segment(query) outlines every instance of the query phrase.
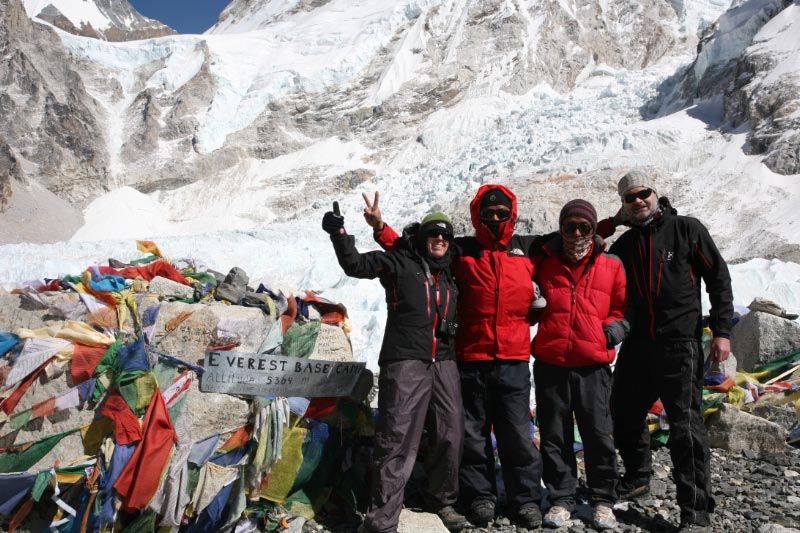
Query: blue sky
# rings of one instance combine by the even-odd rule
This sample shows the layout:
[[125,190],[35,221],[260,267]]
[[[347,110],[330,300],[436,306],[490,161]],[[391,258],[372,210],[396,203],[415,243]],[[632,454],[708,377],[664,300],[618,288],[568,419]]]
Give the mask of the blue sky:
[[231,0],[129,0],[136,10],[148,17],[158,20],[174,29],[180,33],[202,33],[216,23],[222,10],[229,4]]

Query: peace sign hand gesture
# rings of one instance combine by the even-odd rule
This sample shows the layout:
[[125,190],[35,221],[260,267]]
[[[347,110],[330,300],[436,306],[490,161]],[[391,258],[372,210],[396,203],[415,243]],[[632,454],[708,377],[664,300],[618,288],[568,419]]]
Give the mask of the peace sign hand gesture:
[[364,210],[364,217],[368,225],[372,227],[375,231],[379,231],[383,229],[384,225],[379,207],[379,194],[376,190],[373,202],[371,203],[367,194],[362,192],[362,196],[365,200],[366,206]]

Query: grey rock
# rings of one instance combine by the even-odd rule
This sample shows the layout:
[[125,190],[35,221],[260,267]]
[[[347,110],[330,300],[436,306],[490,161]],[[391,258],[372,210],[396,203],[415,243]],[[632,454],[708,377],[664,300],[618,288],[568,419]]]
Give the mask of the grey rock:
[[[26,300],[20,294],[11,294],[0,291],[0,324],[3,331],[13,332],[20,328],[36,329],[44,326],[59,325],[63,322],[63,318],[59,314],[46,311]],[[53,306],[62,306],[66,309],[80,304],[80,299],[77,293],[67,292],[48,293],[47,298]]]
[[668,487],[667,483],[661,480],[657,479],[653,479],[650,483],[650,494],[654,497],[658,498],[662,498],[667,495]]
[[738,370],[751,371],[753,367],[784,355],[800,346],[800,325],[796,322],[767,313],[759,312],[750,312],[741,318],[731,331],[731,350],[738,356]]
[[168,297],[182,299],[192,298],[194,295],[194,288],[160,276],[157,276],[151,280],[148,287],[148,292],[164,297]]
[[785,451],[787,431],[773,423],[741,411],[727,404],[723,404],[718,412],[711,415],[707,422],[710,445],[716,448],[720,448],[730,451],[742,452],[748,450],[763,454]]
[[786,527],[776,524],[769,523],[771,524],[765,524],[759,527],[758,533],[795,533],[800,532],[800,529]]
[[437,515],[432,513],[416,512],[406,509],[402,509],[400,517],[400,521],[397,529],[398,533],[449,533],[442,522]]
[[792,429],[797,422],[797,415],[794,406],[790,403],[780,405],[768,403],[764,401],[759,401],[752,405],[752,414],[773,422],[779,425],[788,431]]

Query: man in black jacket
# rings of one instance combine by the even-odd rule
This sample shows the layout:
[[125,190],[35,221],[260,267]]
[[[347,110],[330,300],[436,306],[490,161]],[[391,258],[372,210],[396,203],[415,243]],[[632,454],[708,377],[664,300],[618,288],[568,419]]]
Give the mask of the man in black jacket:
[[714,505],[710,485],[709,467],[710,455],[708,438],[701,411],[704,358],[701,345],[702,319],[700,280],[704,280],[711,304],[710,325],[713,335],[710,357],[713,361],[724,361],[729,355],[733,295],[727,266],[705,227],[696,219],[679,215],[667,204],[659,203],[652,178],[641,170],[632,170],[619,181],[618,189],[623,205],[620,213],[624,222],[631,227],[610,247],[610,252],[621,258],[626,270],[629,301],[629,314],[632,330],[622,345],[615,372],[612,399],[612,409],[615,426],[614,437],[625,467],[625,475],[619,486],[620,499],[631,498],[648,492],[651,472],[651,459],[646,414],[656,399],[660,397],[666,412],[670,429],[669,447],[673,464],[682,531],[706,531]]
[[348,276],[365,279],[379,279],[386,292],[387,322],[378,362],[380,366],[378,406],[373,464],[373,481],[369,507],[361,531],[365,533],[391,533],[396,531],[403,502],[404,488],[412,472],[423,430],[427,427],[430,439],[425,462],[428,484],[426,488],[427,503],[450,531],[459,531],[470,524],[453,507],[458,497],[458,468],[462,454],[464,423],[459,376],[454,353],[457,290],[449,270],[453,229],[449,218],[441,213],[430,213],[393,251],[358,253],[353,237],[345,232],[343,219],[335,202],[333,211],[325,214],[322,226],[330,235],[339,264]]

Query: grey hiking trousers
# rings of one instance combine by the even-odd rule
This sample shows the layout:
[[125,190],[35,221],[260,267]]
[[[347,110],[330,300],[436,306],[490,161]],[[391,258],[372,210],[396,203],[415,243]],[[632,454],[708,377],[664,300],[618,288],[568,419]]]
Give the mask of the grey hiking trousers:
[[379,379],[378,419],[376,429],[370,504],[364,523],[364,530],[373,533],[387,533],[396,531],[403,503],[405,486],[411,475],[419,447],[423,429],[427,427],[429,448],[426,452],[425,469],[427,476],[426,498],[428,506],[434,509],[455,504],[458,494],[458,470],[462,452],[464,422],[459,375],[456,362],[452,360],[433,362],[418,360],[400,360],[382,364]]

